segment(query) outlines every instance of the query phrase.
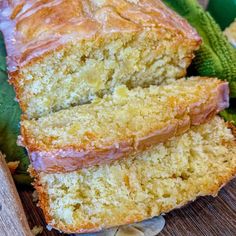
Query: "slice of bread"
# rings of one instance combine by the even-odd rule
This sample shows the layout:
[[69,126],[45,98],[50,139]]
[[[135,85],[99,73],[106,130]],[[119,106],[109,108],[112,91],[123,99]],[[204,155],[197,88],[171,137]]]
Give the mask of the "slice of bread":
[[160,83],[164,80],[170,78],[180,78],[186,75],[186,69],[194,56],[194,51],[198,49],[201,42],[200,38],[194,29],[183,19],[174,12],[166,7],[160,0],[139,0],[135,1],[129,0],[71,0],[39,1],[35,0],[29,1],[15,1],[1,0],[0,5],[0,26],[4,36],[8,55],[7,59],[10,79],[15,88],[16,94],[23,111],[29,118],[42,116],[49,112],[66,108],[72,105],[84,103],[90,100],[95,96],[101,96],[112,91],[115,86],[123,84],[130,88]]
[[109,227],[141,221],[182,206],[188,202],[195,200],[198,196],[209,195],[215,196],[221,187],[236,175],[236,150],[235,139],[231,131],[226,125],[222,119],[216,116],[213,120],[206,124],[193,127],[187,132],[181,136],[173,138],[166,142],[152,147],[144,152],[131,155],[126,159],[119,160],[109,165],[105,164],[75,171],[68,173],[37,173],[31,170],[31,174],[35,177],[35,186],[39,194],[39,203],[46,217],[46,222],[54,228],[70,233],[76,233],[94,231]]
[[60,171],[71,171],[81,168],[103,163],[107,163],[122,158],[135,151],[145,149],[151,145],[166,141],[173,136],[179,135],[187,131],[191,125],[198,125],[209,121],[217,113],[228,106],[228,100],[229,92],[227,83],[213,78],[205,78],[193,77],[187,80],[182,78],[168,85],[154,86],[147,88],[137,88],[130,90],[123,86],[116,89],[114,94],[105,96],[103,99],[94,100],[91,104],[87,104],[60,111],[38,119],[21,121],[21,135],[20,139],[21,144],[27,148],[32,164],[37,171],[55,172]]

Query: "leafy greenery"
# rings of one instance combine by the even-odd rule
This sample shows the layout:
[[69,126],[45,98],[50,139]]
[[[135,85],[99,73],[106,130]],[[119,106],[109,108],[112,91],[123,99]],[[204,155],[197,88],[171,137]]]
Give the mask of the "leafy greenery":
[[20,164],[15,173],[15,180],[19,183],[26,184],[30,182],[30,178],[27,173],[27,169],[29,164],[29,161],[25,151],[22,147],[17,146],[16,141],[19,134],[19,125],[21,112],[18,104],[15,100],[15,94],[13,88],[9,85],[8,80],[6,69],[6,55],[2,35],[0,35],[0,149],[5,155],[6,153],[7,162],[12,161],[20,161]]
[[221,112],[220,115],[226,120],[232,122],[235,126],[236,124],[236,99],[231,99],[230,104],[231,104],[230,108],[227,109]]
[[188,21],[198,32],[202,38],[203,42],[201,48],[196,52],[196,56],[193,61],[192,65],[197,74],[203,76],[210,76],[217,77],[223,80],[227,80],[229,82],[231,91],[231,97],[236,97],[236,51],[223,34],[219,26],[215,21],[210,14],[203,9],[196,0],[180,0],[176,1],[170,0],[163,0],[166,4],[181,15],[188,20]]

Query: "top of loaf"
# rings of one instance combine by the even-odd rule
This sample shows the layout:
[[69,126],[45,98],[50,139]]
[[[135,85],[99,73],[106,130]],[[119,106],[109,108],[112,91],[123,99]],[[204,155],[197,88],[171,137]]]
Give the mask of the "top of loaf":
[[59,48],[68,42],[76,42],[79,40],[96,40],[107,35],[118,33],[131,33],[140,32],[154,29],[160,39],[164,37],[170,33],[176,37],[188,38],[194,41],[200,41],[200,38],[195,30],[183,19],[167,7],[159,0],[63,0],[42,0],[38,1],[34,0],[2,0],[0,3],[0,28],[3,33],[6,45],[8,57],[7,58],[9,72],[13,72],[29,63],[32,63],[35,59],[39,59],[51,51]]

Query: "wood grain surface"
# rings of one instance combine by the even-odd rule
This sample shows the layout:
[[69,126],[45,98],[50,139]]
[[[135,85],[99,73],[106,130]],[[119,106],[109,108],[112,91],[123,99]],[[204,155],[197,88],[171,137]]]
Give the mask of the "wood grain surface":
[[[163,231],[158,236],[221,236],[236,236],[236,179],[235,179],[222,189],[216,198],[210,197],[202,197],[195,201],[180,209],[173,211],[165,215],[166,225]],[[32,191],[26,190],[19,190],[20,196],[22,200],[31,229],[34,225],[44,225],[44,230],[41,236],[61,236],[66,235],[55,231],[57,230],[48,231],[41,211],[38,207],[36,207],[32,200]]]
[[28,236],[32,235],[25,214],[18,194],[10,172],[3,157],[0,152],[0,182],[1,180],[0,189],[0,236]]

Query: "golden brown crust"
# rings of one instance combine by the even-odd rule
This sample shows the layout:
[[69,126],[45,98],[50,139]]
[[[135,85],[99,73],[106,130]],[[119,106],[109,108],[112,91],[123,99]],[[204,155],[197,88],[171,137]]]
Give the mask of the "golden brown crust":
[[[18,70],[25,65],[37,59],[43,58],[47,53],[58,48],[70,41],[85,39],[94,39],[102,35],[120,32],[135,32],[144,30],[146,28],[156,28],[158,34],[161,39],[166,33],[166,30],[175,33],[176,37],[188,39],[190,44],[196,44],[196,49],[201,41],[194,29],[183,19],[169,9],[160,1],[145,0],[133,1],[122,0],[118,1],[114,0],[105,1],[102,5],[93,1],[62,0],[54,1],[35,0],[29,1],[22,0],[16,1],[10,1],[4,0],[0,3],[1,11],[0,15],[1,27],[5,39],[8,57],[8,68],[11,73]],[[13,78],[16,75],[11,74]]]
[[[45,190],[45,186],[42,186],[41,182],[40,184],[40,177],[38,173],[31,167],[29,167],[28,171],[34,180],[33,185],[36,190],[37,191],[39,200],[38,205],[43,211],[46,222],[50,225],[54,225],[53,223],[53,219],[50,213],[49,201],[48,196]],[[70,230],[64,223],[60,222],[57,225],[53,226],[54,228],[64,232],[70,233],[73,232],[81,233],[84,232],[93,232],[98,231],[100,230],[99,225],[97,225],[89,223],[85,225],[81,225],[81,229],[82,227],[84,229],[80,231],[74,227],[70,227]]]
[[[47,199],[47,195],[44,189],[40,186],[39,188],[37,184],[35,184],[35,187],[38,192],[39,196],[40,206],[44,213],[45,218],[47,223],[57,230],[62,231],[65,233],[79,233],[96,232],[102,229],[98,225],[89,223],[85,225],[86,224],[81,224],[80,226],[74,227],[70,225],[70,226],[67,225],[62,222],[56,223],[57,224],[52,224],[53,221],[51,215],[50,217],[50,212],[49,203]],[[219,181],[219,183],[209,189],[209,194],[201,195],[203,196],[207,196],[205,195],[216,197],[221,188],[222,188],[231,180],[236,177],[236,167],[232,172],[222,177]],[[183,202],[174,208],[167,207],[163,208],[161,214],[170,212],[171,211],[178,208],[180,208],[193,201],[197,199],[193,199],[189,202],[190,201]],[[133,215],[133,217],[129,219],[122,224],[128,224],[138,222],[146,219],[144,218],[140,215]],[[116,226],[114,225],[108,225],[107,228]],[[200,197],[202,196],[198,196],[196,197]]]
[[185,132],[193,125],[197,125],[206,123],[212,119],[217,113],[228,106],[228,96],[229,92],[227,83],[219,80],[217,86],[209,92],[209,97],[207,103],[202,103],[200,97],[198,102],[191,104],[188,111],[182,111],[180,107],[175,119],[174,118],[160,127],[159,126],[155,127],[148,133],[138,138],[137,139],[133,133],[134,138],[126,137],[122,140],[113,140],[111,144],[100,144],[100,147],[93,147],[93,140],[98,138],[95,133],[90,135],[94,135],[93,139],[87,141],[86,143],[66,145],[61,145],[57,146],[53,145],[53,137],[45,137],[40,140],[32,134],[30,129],[27,128],[23,122],[21,126],[21,132],[20,143],[27,148],[33,167],[37,170],[50,173],[57,172],[67,172],[86,167],[107,163],[108,164],[122,158],[126,158],[130,153],[144,150],[153,145],[166,141],[172,137],[183,134]]
[[[169,9],[159,0],[142,0],[136,1],[122,0],[118,1],[114,0],[95,1],[87,0],[64,0],[48,1],[42,0],[38,1],[34,0],[28,1],[24,0],[12,1],[4,0],[0,2],[0,29],[3,33],[7,51],[7,60],[9,76],[9,81],[14,87],[16,95],[23,113],[27,113],[29,117],[36,116],[41,116],[41,114],[30,114],[28,113],[31,108],[30,101],[34,95],[29,92],[26,100],[24,90],[32,81],[25,79],[26,75],[24,69],[30,67],[35,64],[39,64],[56,52],[61,52],[71,45],[76,45],[78,41],[95,42],[99,43],[104,39],[108,41],[114,37],[122,37],[124,33],[137,35],[145,31],[152,31],[156,34],[159,41],[167,37],[171,38],[173,45],[180,45],[189,49],[184,58],[186,65],[177,76],[179,78],[186,75],[186,68],[191,62],[194,56],[193,52],[199,48],[201,40],[197,33],[185,20]],[[52,110],[58,110],[53,107]],[[95,47],[98,47],[96,43]]]
[[32,184],[36,190],[38,194],[39,203],[38,204],[39,206],[43,211],[46,222],[48,223],[52,221],[52,218],[49,212],[49,204],[48,197],[45,191],[39,181],[39,177],[34,170],[33,170],[30,166],[28,170],[32,178],[34,178],[34,183]]
[[[31,176],[35,178],[35,183],[34,185],[39,194],[39,202],[42,209],[46,218],[46,222],[54,228],[67,233],[78,233],[93,232],[101,230],[98,224],[90,224],[92,223],[78,225],[75,227],[71,225],[68,225],[60,221],[56,223],[53,220],[50,214],[50,210],[49,203],[45,187],[43,188],[40,182],[40,174],[36,173],[32,168],[31,170]],[[203,196],[210,195],[216,197],[221,188],[223,187],[231,180],[236,177],[236,167],[232,167],[231,169],[217,177],[217,181],[212,185],[208,186],[205,191],[191,199],[191,202],[197,198]],[[128,219],[124,216],[122,224],[127,224],[136,222],[141,221],[146,219],[146,216],[138,215],[134,215]],[[189,203],[189,201],[184,201],[175,206],[176,207],[166,205],[160,210],[160,214],[169,212],[177,208],[180,208],[185,205]],[[228,143],[224,143],[225,146],[231,148],[236,146],[236,141]],[[235,125],[234,127],[231,123],[230,128],[235,131]],[[106,225],[107,228],[116,226],[118,225]]]
[[236,126],[231,122],[227,122],[227,127],[231,129],[232,133],[236,139]]
[[[34,182],[33,185],[37,192],[38,193],[39,201],[38,205],[43,211],[45,219],[47,223],[48,224],[54,228],[64,232],[65,233],[81,233],[96,232],[102,230],[102,228],[97,224],[89,222],[86,224],[82,224],[78,227],[69,226],[62,222],[58,222],[56,225],[50,213],[49,201],[47,193],[45,187],[40,182],[40,177],[38,173],[34,170],[31,167],[27,170],[29,171],[32,178],[34,178]],[[141,215],[133,215],[132,218],[130,216],[124,223],[124,224],[128,224],[141,221],[143,220],[143,216]],[[113,227],[113,225],[110,225],[106,228]]]

